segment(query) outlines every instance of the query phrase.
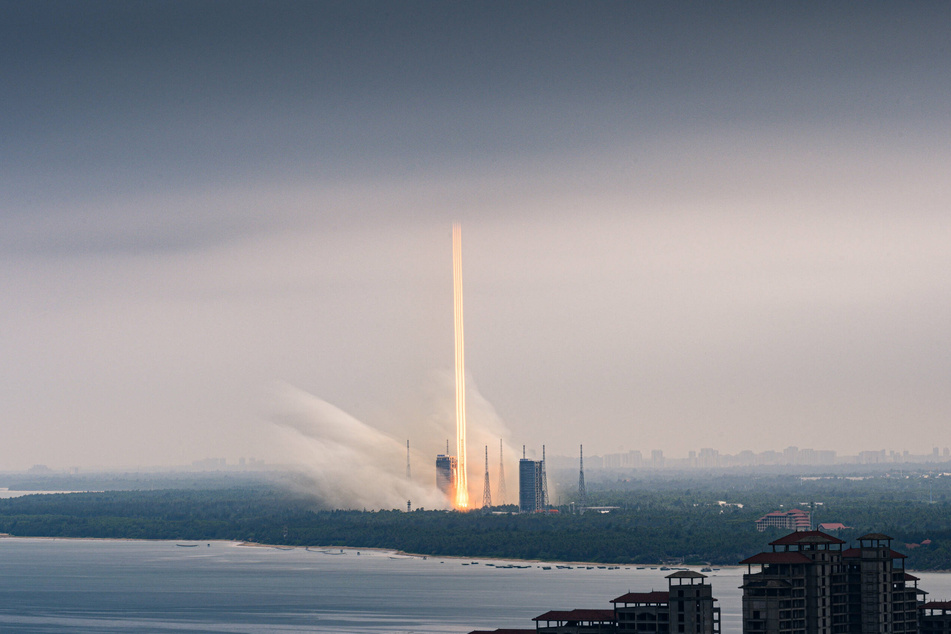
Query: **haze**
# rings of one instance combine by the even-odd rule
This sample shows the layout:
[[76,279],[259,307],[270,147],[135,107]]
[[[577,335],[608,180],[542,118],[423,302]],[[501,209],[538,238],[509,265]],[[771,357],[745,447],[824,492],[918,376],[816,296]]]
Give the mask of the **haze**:
[[[275,382],[293,386],[394,439],[397,452],[409,437],[426,471],[454,429],[451,222],[462,223],[469,399],[485,409],[491,461],[497,460],[497,433],[512,447],[566,454],[662,449],[670,457],[708,446],[731,452],[801,446],[849,453],[880,448],[921,452],[950,444],[951,314],[951,92],[948,3],[802,3],[84,2],[0,3],[0,468],[186,464],[205,457],[254,457],[276,463],[302,457],[301,439],[283,427],[270,396]],[[482,445],[470,447],[470,480],[481,486]]]

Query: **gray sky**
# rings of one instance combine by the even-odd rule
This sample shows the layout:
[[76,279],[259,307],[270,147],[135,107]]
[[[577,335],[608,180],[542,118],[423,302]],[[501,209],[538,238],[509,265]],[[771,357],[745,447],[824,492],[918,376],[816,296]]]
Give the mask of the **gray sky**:
[[[0,468],[178,464],[209,456],[290,459],[300,447],[279,423],[274,393],[290,385],[397,439],[409,438],[427,462],[453,428],[451,221],[463,223],[467,364],[475,408],[470,424],[509,443],[566,454],[661,449],[673,456],[709,446],[728,452],[814,446],[847,453],[882,448],[920,452],[951,444],[951,213],[951,6],[947,3],[724,3],[11,2],[0,4]],[[481,486],[481,447],[472,447],[470,480]]]

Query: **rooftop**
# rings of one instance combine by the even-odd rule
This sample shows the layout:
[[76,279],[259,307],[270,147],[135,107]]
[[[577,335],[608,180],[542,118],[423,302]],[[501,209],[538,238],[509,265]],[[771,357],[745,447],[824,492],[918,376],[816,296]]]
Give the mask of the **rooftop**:
[[708,577],[701,573],[694,571],[686,570],[684,571],[678,571],[666,576],[665,578],[670,579],[686,578],[695,579],[704,579]]
[[[843,558],[857,558],[861,557],[862,549],[858,548],[849,548],[842,552]],[[902,559],[906,558],[906,555],[895,551],[889,548],[889,555],[891,559]]]
[[574,622],[583,621],[588,622],[595,621],[606,622],[604,621],[614,622],[615,618],[613,609],[575,609],[567,611],[557,610],[552,610],[531,619],[536,622],[543,621],[570,621]]
[[782,545],[815,544],[842,544],[846,543],[845,541],[817,530],[801,531],[794,532],[770,543],[771,546]]
[[790,551],[786,552],[763,552],[748,558],[740,562],[741,565],[746,564],[806,564],[813,563],[812,559],[798,551]]
[[662,604],[669,603],[669,592],[665,591],[652,591],[648,593],[628,593],[610,601],[615,604],[622,603],[628,604],[637,603]]

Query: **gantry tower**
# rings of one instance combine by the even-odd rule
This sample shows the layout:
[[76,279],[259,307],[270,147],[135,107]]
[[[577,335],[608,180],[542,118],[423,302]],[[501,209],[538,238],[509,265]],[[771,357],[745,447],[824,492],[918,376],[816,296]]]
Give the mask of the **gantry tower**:
[[547,484],[547,479],[545,463],[546,463],[545,454],[545,445],[542,445],[541,477],[541,508],[546,510],[550,503],[549,494]]
[[498,496],[498,503],[502,505],[506,504],[507,496],[504,473],[503,451],[502,440],[500,437],[500,454],[499,473]]
[[486,509],[492,506],[489,472],[488,457],[488,447],[486,444],[485,449],[485,465],[484,486],[482,507]]
[[580,468],[579,475],[579,503],[582,508],[587,507],[587,499],[583,465],[583,445],[580,445],[580,457],[579,464]]

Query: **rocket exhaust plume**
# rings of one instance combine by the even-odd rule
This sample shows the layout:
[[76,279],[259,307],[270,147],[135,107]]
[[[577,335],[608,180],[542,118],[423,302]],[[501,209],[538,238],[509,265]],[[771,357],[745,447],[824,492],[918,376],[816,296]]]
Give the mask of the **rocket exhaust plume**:
[[457,477],[454,505],[457,510],[465,510],[469,507],[466,462],[465,382],[463,316],[463,298],[461,252],[461,226],[456,222],[452,227],[453,245],[454,336],[455,340],[455,368],[457,447]]

